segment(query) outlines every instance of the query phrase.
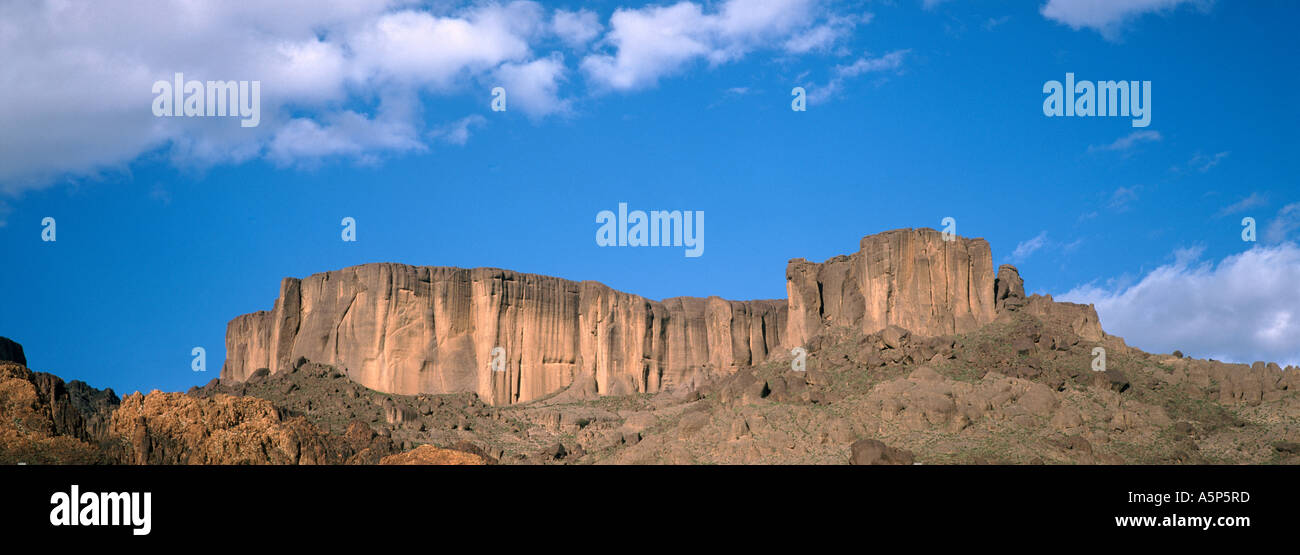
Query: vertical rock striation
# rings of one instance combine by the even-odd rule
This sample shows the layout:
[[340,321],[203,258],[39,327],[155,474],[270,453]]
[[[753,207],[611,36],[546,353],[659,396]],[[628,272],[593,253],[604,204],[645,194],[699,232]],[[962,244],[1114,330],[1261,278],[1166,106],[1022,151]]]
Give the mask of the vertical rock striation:
[[803,344],[826,328],[843,327],[866,333],[874,333],[894,324],[924,337],[961,333],[973,330],[995,319],[994,277],[990,247],[985,240],[956,237],[945,242],[941,233],[931,229],[902,229],[865,237],[860,241],[860,250],[852,255],[834,257],[821,264],[795,259],[789,262],[786,273],[790,323],[787,336],[792,345]]
[[864,237],[857,253],[834,257],[820,264],[796,258],[787,264],[787,299],[747,301],[683,297],[654,301],[598,284],[487,268],[416,267],[397,264],[370,264],[299,278],[284,278],[272,310],[240,316],[229,322],[223,380],[245,380],[262,367],[274,372],[291,367],[299,357],[345,369],[352,379],[375,390],[400,394],[474,392],[493,405],[525,402],[558,393],[579,397],[659,391],[730,373],[766,360],[835,328],[870,334],[894,325],[922,337],[970,332],[994,320],[999,312],[1023,309],[1035,314],[1069,316],[1079,336],[1095,341],[1103,336],[1092,307],[1054,303],[1048,298],[1026,297],[1016,268],[1003,265],[995,281],[990,248],[985,240],[954,237],[949,241],[933,229],[902,229]]
[[[728,301],[717,298],[674,298],[656,302],[598,284],[487,268],[414,267],[396,264],[367,264],[299,279],[285,278],[273,309],[237,317],[227,327],[227,357],[221,378],[243,380],[261,367],[277,373],[299,357],[345,368],[351,378],[372,389],[398,394],[472,392],[495,404],[524,402],[568,389],[581,396],[653,392],[762,362],[779,348],[785,324],[784,301]],[[500,348],[504,371],[492,371],[496,347]]]

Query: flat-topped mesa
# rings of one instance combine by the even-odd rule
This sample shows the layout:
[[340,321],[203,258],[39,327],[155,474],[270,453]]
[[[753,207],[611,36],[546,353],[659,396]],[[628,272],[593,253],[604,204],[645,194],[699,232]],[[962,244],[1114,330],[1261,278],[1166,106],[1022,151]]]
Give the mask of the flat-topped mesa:
[[236,317],[227,327],[227,356],[221,379],[243,380],[261,367],[277,372],[290,368],[299,357],[340,367],[354,380],[374,390],[400,394],[473,392],[494,405],[525,402],[567,389],[582,395],[624,394],[658,391],[762,362],[781,346],[786,310],[784,301],[729,301],[718,298],[673,298],[658,302],[614,290],[597,282],[580,282],[490,268],[415,267],[397,264],[368,264],[296,279],[284,278],[274,309]]
[[560,392],[578,397],[660,391],[679,385],[690,385],[777,357],[828,330],[839,328],[869,334],[895,325],[921,336],[960,334],[977,329],[1003,313],[1019,311],[1068,322],[1077,336],[1092,341],[1105,339],[1092,306],[1053,302],[1050,297],[1026,296],[1016,268],[1005,264],[995,277],[989,244],[982,239],[950,237],[931,229],[903,229],[864,237],[857,252],[818,264],[795,258],[787,265],[787,300],[744,301],[682,297],[653,301],[589,281],[580,282],[490,268],[415,267],[397,264],[368,264],[296,279],[284,278],[274,309],[236,317],[228,326],[222,380],[245,380],[261,367],[276,373],[292,367],[299,357],[344,369],[352,379],[372,389],[395,394],[474,392],[493,405],[526,402]]
[[984,240],[953,236],[946,242],[942,233],[931,228],[895,230],[864,237],[857,253],[834,257],[820,264],[798,259],[789,261],[786,272],[789,312],[788,345],[801,345],[827,328],[842,327],[873,334],[893,324],[919,335],[932,336],[962,333],[975,329],[995,319],[995,278],[989,244]]

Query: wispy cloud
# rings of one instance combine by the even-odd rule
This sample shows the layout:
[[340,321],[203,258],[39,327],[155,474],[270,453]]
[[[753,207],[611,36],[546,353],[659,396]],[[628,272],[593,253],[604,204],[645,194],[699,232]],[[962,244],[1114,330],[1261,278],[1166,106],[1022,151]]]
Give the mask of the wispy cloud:
[[1011,18],[1008,14],[1003,16],[995,17],[991,17],[986,20],[983,26],[986,31],[991,31],[1000,26],[1008,22]]
[[859,58],[850,64],[837,66],[833,71],[831,79],[824,85],[809,85],[808,99],[810,103],[822,103],[840,94],[845,82],[848,80],[865,74],[898,70],[903,64],[904,57],[910,53],[910,49],[893,51],[878,57],[863,56]]
[[1136,185],[1132,187],[1126,187],[1122,186],[1113,191],[1109,197],[1108,203],[1108,207],[1114,211],[1119,212],[1125,212],[1132,208],[1131,204],[1140,198],[1138,193],[1141,187]]
[[1297,231],[1300,231],[1300,201],[1283,207],[1270,222],[1264,234],[1264,238],[1267,242],[1274,243],[1300,238],[1295,236]]
[[1110,143],[1105,145],[1093,145],[1088,148],[1088,152],[1105,151],[1128,151],[1139,143],[1148,142],[1157,142],[1163,139],[1162,135],[1157,131],[1152,130],[1134,131],[1133,132]]
[[1216,213],[1216,217],[1222,217],[1247,211],[1247,210],[1265,205],[1267,202],[1267,196],[1253,191],[1249,196],[1245,197],[1234,203],[1224,207]]
[[466,144],[470,137],[472,127],[485,125],[487,121],[485,117],[477,114],[474,114],[450,123],[434,128],[430,133],[430,137],[450,144],[461,145]]
[[1210,156],[1205,156],[1198,153],[1189,161],[1188,166],[1202,173],[1204,173],[1216,166],[1228,156],[1229,152],[1224,152],[1219,152]]
[[1037,235],[1030,239],[1019,242],[1010,256],[1011,262],[1022,262],[1027,259],[1033,254],[1048,244],[1047,231],[1042,231]]

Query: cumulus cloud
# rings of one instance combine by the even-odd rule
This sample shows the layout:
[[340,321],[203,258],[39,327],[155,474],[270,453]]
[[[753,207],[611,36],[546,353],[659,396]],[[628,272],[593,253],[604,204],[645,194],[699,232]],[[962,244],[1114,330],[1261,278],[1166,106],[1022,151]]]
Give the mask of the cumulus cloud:
[[419,138],[419,133],[408,120],[386,117],[371,118],[353,111],[344,111],[325,115],[320,121],[306,118],[294,118],[281,127],[269,143],[267,150],[267,158],[281,166],[297,165],[312,166],[327,157],[342,156],[349,157],[363,163],[378,162],[378,152],[397,152],[422,151],[427,148]]
[[535,118],[569,111],[569,102],[558,97],[558,89],[566,70],[562,56],[557,53],[548,58],[542,58],[525,63],[505,63],[494,73],[507,92],[507,108],[520,108],[526,114]]
[[[827,44],[834,36],[807,36],[816,23],[831,16],[817,0],[727,0],[708,13],[700,3],[685,1],[670,5],[616,10],[609,20],[609,30],[601,41],[604,50],[587,56],[581,62],[582,69],[594,83],[613,90],[634,90],[656,85],[661,78],[681,72],[691,63],[702,62],[715,65],[737,60],[757,49],[783,45],[792,51],[806,52]],[[846,21],[838,23],[826,21],[822,25],[847,25]],[[825,33],[836,34],[828,29]]]
[[1067,25],[1076,30],[1084,28],[1093,29],[1109,40],[1117,39],[1124,24],[1142,15],[1150,13],[1167,13],[1182,5],[1192,5],[1204,8],[1210,4],[1207,0],[1049,0],[1039,11],[1046,18]]
[[[551,9],[531,0],[432,2],[421,0],[284,0],[268,4],[211,0],[143,0],[121,4],[88,0],[0,1],[0,103],[8,107],[0,115],[0,194],[14,195],[67,179],[78,180],[121,172],[143,156],[195,168],[264,159],[281,166],[313,165],[328,157],[344,157],[365,163],[429,149],[429,139],[456,142],[472,125],[441,135],[426,122],[423,106],[439,96],[480,96],[486,108],[490,88],[505,86],[509,108],[533,119],[564,115],[573,111],[567,88],[584,75],[583,86],[600,91],[627,91],[649,86],[697,61],[711,66],[736,61],[759,49],[790,55],[829,51],[868,17],[838,14],[824,0],[724,0],[716,3],[690,2],[617,10],[604,25],[594,11]],[[187,81],[260,81],[260,126],[242,128],[235,117],[153,117],[154,82],[171,81],[177,72]],[[577,50],[576,59],[567,60],[557,49]],[[844,73],[871,69],[867,66],[849,66]]]
[[1094,305],[1107,332],[1122,336],[1131,344],[1149,351],[1168,352],[1179,350],[1197,356],[1233,362],[1273,361],[1282,364],[1300,364],[1300,287],[1300,249],[1294,242],[1270,246],[1259,246],[1216,262],[1200,262],[1201,249],[1179,250],[1174,262],[1155,269],[1131,285],[1105,286],[1083,285],[1059,296],[1061,300]]
[[[269,4],[200,0],[150,0],[123,4],[81,0],[0,3],[0,101],[12,108],[0,112],[0,191],[12,194],[46,185],[64,176],[83,177],[118,171],[146,152],[161,150],[177,164],[202,166],[264,157],[283,166],[340,154],[368,162],[383,154],[423,151],[418,94],[476,94],[488,78],[503,77],[519,85],[518,106],[529,114],[553,114],[562,103],[554,98],[558,76],[550,56],[535,53],[532,45],[546,32],[543,8],[535,2],[483,3],[435,13],[410,0],[291,0]],[[236,120],[223,118],[157,118],[150,112],[153,82],[172,79],[179,71],[188,80],[261,81],[261,125],[242,129]]]
[[560,9],[554,13],[551,24],[553,32],[565,43],[572,48],[582,48],[599,36],[603,28],[596,13],[589,10],[569,11]]

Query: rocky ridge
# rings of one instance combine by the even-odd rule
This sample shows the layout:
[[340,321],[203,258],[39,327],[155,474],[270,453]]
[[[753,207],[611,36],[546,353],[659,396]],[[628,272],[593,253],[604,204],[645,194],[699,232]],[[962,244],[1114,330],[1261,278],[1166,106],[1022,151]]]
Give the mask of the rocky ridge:
[[[282,281],[273,309],[237,317],[229,323],[223,380],[242,380],[263,367],[276,374],[301,357],[342,368],[355,381],[375,390],[403,394],[473,392],[494,405],[526,402],[564,391],[577,398],[657,392],[730,374],[806,343],[825,329],[842,327],[869,334],[894,324],[927,336],[971,331],[995,318],[995,287],[989,247],[985,240],[949,237],[930,229],[905,229],[864,237],[859,252],[817,264],[795,258],[786,269],[788,300],[735,301],[684,297],[655,301],[613,290],[603,285],[487,268],[469,269],[371,264]],[[501,372],[491,369],[499,352]]]

